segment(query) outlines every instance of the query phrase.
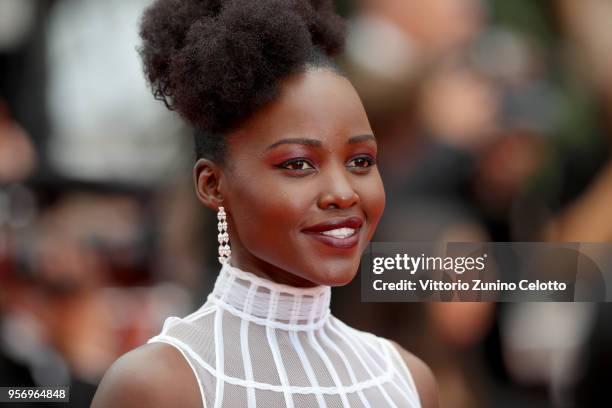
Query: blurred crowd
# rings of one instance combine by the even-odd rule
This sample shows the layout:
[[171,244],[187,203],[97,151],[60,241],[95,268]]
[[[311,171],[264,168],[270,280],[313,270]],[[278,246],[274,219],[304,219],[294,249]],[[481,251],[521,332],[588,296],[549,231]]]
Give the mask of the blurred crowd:
[[[87,406],[105,369],[119,356],[156,334],[167,315],[184,315],[203,303],[217,273],[215,217],[196,203],[190,170],[194,159],[190,129],[153,99],[146,87],[136,49],[138,18],[150,0],[0,0],[0,386],[71,385],[71,405]],[[337,9],[348,19],[347,48],[341,64],[362,97],[379,144],[379,164],[387,195],[387,207],[375,241],[519,241],[612,242],[612,65],[612,2],[605,0],[336,0]],[[602,303],[359,303],[360,285],[358,280],[334,290],[332,312],[351,325],[391,338],[424,359],[438,377],[442,407],[596,407],[610,405],[604,402],[612,369],[612,307]]]

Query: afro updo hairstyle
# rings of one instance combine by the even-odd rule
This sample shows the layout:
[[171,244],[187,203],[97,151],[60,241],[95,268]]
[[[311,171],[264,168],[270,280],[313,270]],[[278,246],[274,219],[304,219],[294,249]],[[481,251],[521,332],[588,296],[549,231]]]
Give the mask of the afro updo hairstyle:
[[334,13],[330,0],[157,0],[144,11],[140,25],[141,46],[139,50],[144,66],[144,71],[156,99],[163,101],[168,109],[175,110],[194,126],[196,159],[207,158],[218,163],[224,163],[225,153],[225,134],[237,127],[260,107],[273,100],[278,93],[278,85],[282,78],[310,67],[327,67],[340,72],[331,59],[342,51],[344,43],[344,20]]

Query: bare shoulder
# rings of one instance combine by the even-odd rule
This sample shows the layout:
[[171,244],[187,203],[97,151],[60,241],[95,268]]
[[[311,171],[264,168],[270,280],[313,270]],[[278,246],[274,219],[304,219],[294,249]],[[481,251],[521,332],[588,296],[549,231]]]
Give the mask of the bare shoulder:
[[431,369],[420,359],[413,354],[407,351],[393,340],[389,340],[398,351],[411,373],[418,391],[420,397],[421,403],[424,408],[439,408],[439,393],[436,379]]
[[170,345],[162,343],[149,343],[141,346],[123,355],[107,370],[97,390],[92,403],[92,408],[137,407],[190,407],[203,406],[197,381],[189,364],[177,349]]

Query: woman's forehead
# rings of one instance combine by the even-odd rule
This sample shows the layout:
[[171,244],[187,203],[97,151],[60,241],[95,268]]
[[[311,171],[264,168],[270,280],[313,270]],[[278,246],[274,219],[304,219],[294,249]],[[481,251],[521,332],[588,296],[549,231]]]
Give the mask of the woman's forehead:
[[259,110],[236,131],[234,140],[240,140],[240,144],[269,144],[280,138],[295,137],[315,138],[324,141],[333,135],[342,135],[351,136],[371,133],[371,129],[363,106],[355,89],[347,79],[326,68],[309,70],[289,77],[281,82],[278,95],[275,100]]

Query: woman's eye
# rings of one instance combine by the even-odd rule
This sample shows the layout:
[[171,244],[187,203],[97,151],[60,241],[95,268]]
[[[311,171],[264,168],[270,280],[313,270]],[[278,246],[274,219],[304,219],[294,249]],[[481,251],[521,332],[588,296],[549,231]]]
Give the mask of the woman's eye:
[[314,169],[314,165],[313,167],[307,160],[303,159],[294,159],[296,160],[291,160],[284,163],[279,166],[279,167],[290,170],[299,170],[297,171]]
[[358,157],[349,161],[348,165],[349,167],[362,168],[366,168],[371,166],[375,164],[375,160],[369,157],[363,156],[362,157]]

